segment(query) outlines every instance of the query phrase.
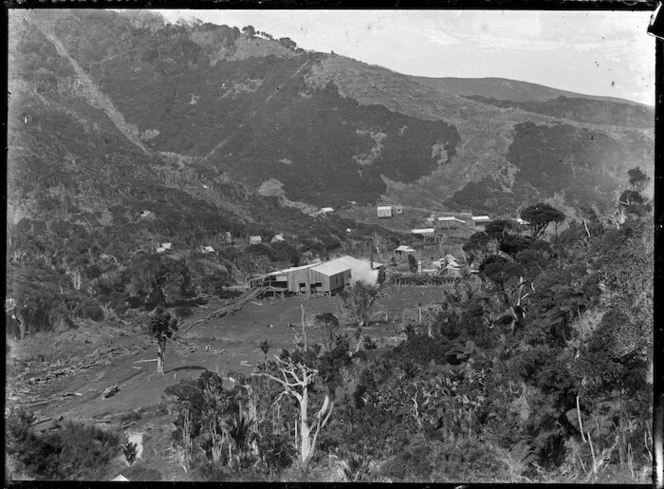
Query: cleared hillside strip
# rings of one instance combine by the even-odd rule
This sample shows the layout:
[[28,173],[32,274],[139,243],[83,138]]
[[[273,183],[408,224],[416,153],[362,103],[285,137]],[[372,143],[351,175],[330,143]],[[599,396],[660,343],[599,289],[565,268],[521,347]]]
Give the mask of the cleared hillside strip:
[[146,154],[151,154],[149,150],[142,144],[138,136],[138,131],[127,122],[124,117],[115,107],[109,98],[97,88],[95,84],[75,60],[69,54],[63,45],[55,35],[42,26],[35,22],[33,23],[55,47],[58,53],[63,57],[67,58],[85,88],[82,93],[88,100],[92,106],[102,109],[117,128],[127,139],[142,150]]

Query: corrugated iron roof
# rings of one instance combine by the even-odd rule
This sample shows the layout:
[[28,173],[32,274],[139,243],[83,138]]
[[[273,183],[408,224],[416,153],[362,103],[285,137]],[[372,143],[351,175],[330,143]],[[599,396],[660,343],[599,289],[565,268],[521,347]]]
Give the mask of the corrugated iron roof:
[[400,245],[395,251],[408,251],[413,252],[416,251],[412,248],[408,246],[404,245]]
[[391,210],[392,208],[392,206],[377,206],[377,210]]
[[475,221],[489,221],[490,219],[490,217],[488,216],[472,216],[472,220]]
[[315,265],[311,270],[322,274],[327,276],[331,276],[352,270],[350,269],[352,268],[338,261],[332,260],[330,261]]
[[434,232],[434,228],[425,228],[421,229],[413,229],[412,228],[411,233],[416,234],[433,234]]
[[317,265],[318,264],[312,263],[314,264],[309,264],[301,266],[296,267],[292,267],[285,269],[280,270],[266,274],[266,276],[275,276],[287,274],[287,273],[305,269],[313,267]]
[[[339,262],[347,266],[352,269],[362,265],[370,261],[367,259],[358,259],[354,257],[347,255],[343,255],[345,256],[337,257],[329,262],[335,261]],[[374,269],[384,265],[375,261],[373,262]]]

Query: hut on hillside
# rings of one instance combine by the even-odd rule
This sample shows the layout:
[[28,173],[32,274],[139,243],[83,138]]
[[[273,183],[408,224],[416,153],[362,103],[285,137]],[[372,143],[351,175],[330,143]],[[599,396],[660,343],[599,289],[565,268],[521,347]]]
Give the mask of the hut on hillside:
[[434,228],[421,228],[417,229],[413,229],[411,230],[411,234],[418,235],[426,237],[427,236],[434,236],[435,230]]
[[414,253],[417,251],[416,250],[408,246],[404,245],[401,245],[395,249],[394,253],[399,256],[404,256],[402,255],[410,253]]
[[481,216],[472,216],[472,224],[478,231],[484,230],[484,228],[490,221],[491,223],[491,218],[488,216],[485,215]]
[[444,230],[451,229],[456,229],[460,227],[466,226],[466,222],[453,216],[443,216],[437,218],[437,222],[439,227]]
[[377,206],[377,217],[380,218],[391,218],[393,215],[393,211],[392,206],[388,205],[384,205],[386,206]]

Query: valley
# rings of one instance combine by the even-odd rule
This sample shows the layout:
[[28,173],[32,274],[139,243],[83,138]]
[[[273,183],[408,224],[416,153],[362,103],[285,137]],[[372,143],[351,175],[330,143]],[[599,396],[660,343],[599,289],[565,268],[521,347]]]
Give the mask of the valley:
[[7,191],[6,358],[6,481],[129,480],[266,482],[645,483],[652,477],[654,108],[624,100],[584,95],[515,80],[428,78],[406,75],[339,55],[305,50],[288,38],[277,39],[252,28],[183,21],[172,24],[153,11],[17,10],[10,16]]

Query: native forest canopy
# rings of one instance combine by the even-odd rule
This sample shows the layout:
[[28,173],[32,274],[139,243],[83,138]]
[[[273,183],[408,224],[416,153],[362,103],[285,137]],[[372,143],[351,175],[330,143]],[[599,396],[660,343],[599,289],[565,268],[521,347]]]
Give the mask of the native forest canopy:
[[11,11],[9,23],[6,330],[6,476],[8,480],[108,480],[390,482],[577,482],[649,483],[653,465],[653,235],[654,109],[630,101],[588,96],[513,80],[412,77],[332,53],[305,51],[289,38],[276,38],[251,26],[218,26],[197,21],[169,24],[155,11],[60,10]]

